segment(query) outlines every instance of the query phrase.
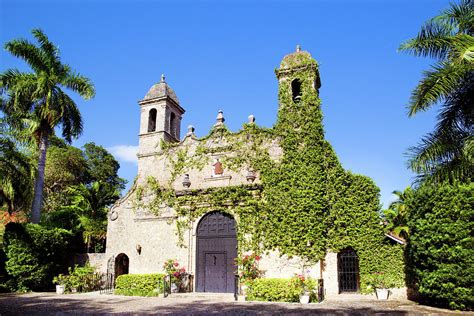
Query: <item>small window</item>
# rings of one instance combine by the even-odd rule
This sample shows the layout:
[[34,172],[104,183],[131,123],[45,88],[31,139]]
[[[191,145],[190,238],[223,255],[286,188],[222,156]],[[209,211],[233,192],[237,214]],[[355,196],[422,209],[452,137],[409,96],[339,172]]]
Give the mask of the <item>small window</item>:
[[170,118],[170,125],[169,123],[170,132],[171,136],[172,136],[176,138],[176,115],[172,112],[171,111]]
[[156,121],[157,111],[156,109],[152,109],[149,111],[148,124],[148,132],[154,132],[156,129]]
[[297,103],[301,100],[301,83],[299,79],[294,79],[291,84],[293,100],[296,104]]

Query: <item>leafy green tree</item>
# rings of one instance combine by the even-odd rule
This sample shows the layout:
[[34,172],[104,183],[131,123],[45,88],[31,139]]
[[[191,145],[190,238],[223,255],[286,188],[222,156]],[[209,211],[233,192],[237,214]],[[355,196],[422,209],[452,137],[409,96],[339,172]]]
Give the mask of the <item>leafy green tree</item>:
[[388,209],[383,211],[383,216],[386,221],[386,229],[390,232],[396,235],[405,239],[409,236],[409,229],[407,225],[408,215],[408,209],[406,203],[407,198],[412,192],[411,188],[409,187],[403,192],[396,190],[391,193],[397,196],[397,200],[393,202],[389,205]]
[[90,143],[86,143],[83,147],[84,154],[88,168],[91,182],[100,181],[108,184],[119,191],[123,190],[127,181],[124,179],[119,177],[117,173],[120,167],[119,162],[103,147],[92,142]]
[[434,131],[425,136],[418,145],[410,148],[410,156],[409,165],[413,171],[419,174],[421,181],[441,182],[445,180],[459,179],[463,180],[472,179],[474,168],[474,141],[473,132],[474,110],[474,44],[474,2],[470,0],[463,0],[458,4],[452,3],[449,8],[426,23],[416,37],[407,41],[400,46],[400,50],[418,56],[434,58],[438,61],[429,71],[425,71],[420,82],[412,93],[409,109],[409,116],[413,116],[419,112],[424,111],[436,104],[442,103],[442,108],[438,116],[438,122]]
[[97,248],[92,246],[104,245],[107,229],[107,219],[108,207],[114,203],[119,198],[119,193],[115,188],[108,184],[103,182],[94,182],[89,186],[82,184],[69,188],[69,194],[71,194],[72,200],[69,207],[77,212],[79,219],[80,225],[83,230],[84,239],[87,245],[87,251],[89,252],[91,248]]
[[31,213],[31,219],[33,223],[38,223],[40,219],[47,149],[49,144],[49,139],[57,127],[61,128],[64,139],[69,142],[74,138],[79,136],[82,132],[83,127],[81,114],[74,100],[65,92],[64,88],[75,92],[85,99],[90,99],[95,95],[94,86],[89,79],[73,71],[70,66],[61,62],[59,51],[40,29],[35,29],[31,31],[38,43],[38,46],[24,39],[15,39],[5,44],[5,49],[13,55],[22,59],[30,66],[33,72],[29,73],[20,71],[16,69],[9,69],[0,75],[0,88],[3,93],[7,93],[12,102],[8,102],[8,107],[5,112],[9,115],[17,115],[26,119],[30,120],[29,129],[37,143],[39,151],[38,164],[38,171],[34,188],[34,196]]
[[63,147],[50,146],[47,152],[47,161],[45,170],[44,203],[43,212],[49,212],[60,209],[64,205],[69,205],[71,198],[67,191],[70,186],[78,185],[84,183],[88,183],[90,177],[87,162],[82,151],[78,148],[67,145]]

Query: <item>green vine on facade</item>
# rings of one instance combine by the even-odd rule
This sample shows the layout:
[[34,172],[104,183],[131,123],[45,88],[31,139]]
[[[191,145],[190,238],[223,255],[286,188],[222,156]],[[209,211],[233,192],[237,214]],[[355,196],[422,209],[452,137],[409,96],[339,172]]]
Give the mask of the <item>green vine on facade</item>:
[[[391,245],[385,238],[379,215],[380,205],[378,188],[370,178],[353,174],[343,169],[331,145],[325,140],[319,88],[320,84],[318,66],[315,60],[306,52],[300,52],[286,56],[280,69],[275,70],[279,81],[279,108],[277,122],[273,128],[262,128],[253,123],[245,124],[240,132],[232,133],[224,126],[215,126],[207,136],[198,140],[200,144],[193,149],[185,143],[178,144],[162,144],[162,155],[166,155],[171,176],[165,189],[154,180],[148,179],[147,188],[140,187],[136,188],[137,200],[142,200],[144,191],[154,195],[153,199],[145,205],[154,215],[164,205],[173,207],[178,218],[176,222],[180,244],[184,245],[183,235],[192,223],[209,211],[218,211],[230,214],[237,220],[237,235],[240,253],[251,251],[258,255],[266,251],[278,250],[281,255],[298,256],[313,263],[325,258],[327,251],[338,252],[347,248],[353,248],[359,256],[361,292],[369,291],[370,276],[375,272],[382,272],[399,287],[404,285],[403,249],[398,245]],[[224,154],[221,161],[227,168],[236,172],[244,172],[248,168],[259,173],[260,185],[246,185],[200,190],[174,191],[172,186],[177,177],[193,169],[201,170],[216,153]],[[281,156],[271,155],[270,149],[273,145],[281,148]]]

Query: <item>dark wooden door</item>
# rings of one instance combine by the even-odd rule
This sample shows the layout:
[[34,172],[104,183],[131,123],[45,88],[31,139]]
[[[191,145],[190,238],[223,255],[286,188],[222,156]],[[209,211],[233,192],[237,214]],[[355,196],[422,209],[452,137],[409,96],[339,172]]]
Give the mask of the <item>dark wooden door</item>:
[[206,253],[205,256],[205,292],[226,292],[227,288],[227,280],[226,276],[227,272],[226,263],[226,253]]
[[197,243],[196,278],[197,282],[195,291],[202,292],[231,293],[234,291],[235,281],[234,275],[237,268],[235,264],[235,259],[237,256],[237,243],[235,227],[235,220],[231,217],[225,214],[214,212],[205,216],[198,225],[197,234]]

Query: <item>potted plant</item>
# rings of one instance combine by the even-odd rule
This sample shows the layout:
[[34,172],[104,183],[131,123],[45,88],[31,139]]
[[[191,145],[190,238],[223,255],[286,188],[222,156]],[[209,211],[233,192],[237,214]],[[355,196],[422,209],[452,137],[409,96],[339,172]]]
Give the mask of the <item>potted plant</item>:
[[311,293],[313,289],[314,282],[308,277],[306,277],[302,274],[295,274],[295,275],[292,279],[293,286],[297,288],[299,293],[299,300],[301,304],[308,304],[310,301]]
[[56,292],[59,296],[60,295],[64,294],[67,284],[68,286],[69,277],[65,275],[61,274],[59,274],[59,275],[53,278],[53,283],[56,284]]
[[175,293],[179,292],[179,289],[183,287],[181,283],[182,279],[186,273],[186,269],[183,267],[179,268],[179,262],[175,259],[169,259],[164,262],[163,268],[166,274],[170,277],[171,281],[171,293]]
[[394,286],[390,280],[384,272],[373,272],[369,279],[370,288],[371,287],[374,289],[376,293],[377,299],[381,300],[385,300],[388,299],[389,293],[389,288],[393,287]]

